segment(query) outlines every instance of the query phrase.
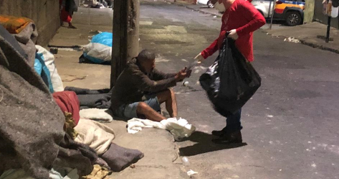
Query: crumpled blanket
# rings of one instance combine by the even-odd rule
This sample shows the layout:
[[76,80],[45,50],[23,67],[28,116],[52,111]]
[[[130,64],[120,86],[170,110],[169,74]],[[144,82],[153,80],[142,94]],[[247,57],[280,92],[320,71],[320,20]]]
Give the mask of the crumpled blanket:
[[68,91],[64,91],[60,92],[57,92],[53,93],[53,98],[60,108],[63,113],[68,112],[72,114],[75,124],[76,125],[77,125],[80,118],[79,110],[80,112],[79,105],[79,101],[76,94],[74,92]]
[[111,100],[111,94],[110,89],[93,90],[81,88],[71,87],[67,87],[66,86],[65,91],[74,91],[77,95],[80,102],[80,107],[81,109],[90,108],[95,108],[106,109],[110,108],[111,103],[110,98]]
[[36,51],[35,42],[37,41],[38,33],[36,26],[34,23],[35,22],[31,22],[19,33],[17,34],[13,34],[15,38],[19,43],[19,44],[23,50],[24,50],[28,57],[27,58],[29,66],[33,67],[34,65]]
[[162,122],[157,122],[145,119],[134,118],[132,119],[127,121],[127,129],[128,133],[134,134],[142,130],[142,128],[152,128],[165,129],[169,131],[173,136],[176,141],[178,141],[186,137],[188,137],[195,131],[195,127],[187,122],[188,121],[182,118],[177,119],[175,118],[170,118],[160,121]]
[[94,165],[93,171],[92,171],[90,175],[84,176],[83,175],[82,179],[109,179],[109,176],[112,172],[105,168],[100,166],[101,165]]
[[85,119],[81,119],[78,124],[75,128],[78,134],[76,138],[74,140],[77,142],[85,144],[89,146],[96,151],[97,154],[100,155],[107,151],[112,142],[114,138],[114,131],[110,128],[104,125],[94,121]]
[[[79,149],[80,145],[77,145],[64,133],[63,128],[65,121],[64,115],[54,101],[48,89],[44,84],[42,80],[29,65],[25,58],[21,55],[19,51],[8,42],[4,37],[9,38],[14,38],[11,36],[0,34],[0,109],[1,113],[0,118],[0,173],[9,169],[23,168],[30,176],[39,179],[44,179],[48,178],[50,169],[54,166],[63,166],[67,165],[78,169],[81,174],[86,175],[92,172],[93,166],[91,165],[92,161],[97,156],[95,152],[92,156]],[[86,150],[86,145],[81,147]]]
[[90,119],[102,122],[112,122],[113,120],[113,114],[111,110],[107,109],[100,109],[94,108],[90,108],[88,109],[84,109],[80,110],[80,116],[81,118]]

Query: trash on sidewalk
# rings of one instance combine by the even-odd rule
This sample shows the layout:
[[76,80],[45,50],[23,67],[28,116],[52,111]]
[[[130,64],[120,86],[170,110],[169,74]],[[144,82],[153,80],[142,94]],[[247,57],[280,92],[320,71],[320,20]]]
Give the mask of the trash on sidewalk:
[[142,130],[142,128],[152,128],[165,129],[169,131],[173,136],[176,141],[178,141],[184,138],[188,137],[195,131],[195,127],[187,122],[187,120],[182,118],[176,119],[178,118],[170,118],[160,121],[162,122],[157,122],[145,119],[134,118],[127,121],[127,129],[128,133],[134,134]]
[[189,166],[190,164],[190,163],[187,157],[182,157],[182,161],[185,166]]
[[112,53],[112,43],[113,34],[109,32],[103,32],[96,35],[94,35],[90,43],[84,46],[83,47],[83,55],[79,58],[79,62],[82,63],[87,63],[85,62],[100,64],[110,64]]
[[192,176],[196,174],[197,174],[199,173],[192,170],[189,170],[187,173],[188,176]]
[[284,41],[295,43],[300,43],[300,40],[297,39],[293,37],[287,37],[289,38],[285,38]]

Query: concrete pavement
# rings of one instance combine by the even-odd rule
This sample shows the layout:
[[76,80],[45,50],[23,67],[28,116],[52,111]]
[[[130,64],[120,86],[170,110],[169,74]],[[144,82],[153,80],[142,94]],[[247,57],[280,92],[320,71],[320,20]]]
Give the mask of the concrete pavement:
[[[144,153],[144,157],[140,160],[131,168],[127,168],[121,172],[117,173],[113,173],[110,177],[116,179],[142,179],[146,178],[153,179],[167,178],[172,179],[188,178],[186,172],[182,167],[182,163],[177,151],[178,150],[173,142],[173,138],[169,132],[162,130],[146,129],[134,135],[126,133],[126,122],[122,121],[114,121],[106,124],[113,129],[115,133],[115,138],[113,142],[119,145],[127,148],[138,149]],[[55,56],[55,63],[65,86],[71,86],[84,88],[97,89],[109,88],[110,84],[110,71],[111,67],[109,65],[79,64],[79,58],[83,51],[72,50],[72,48],[59,48],[59,52]],[[94,35],[96,31],[112,31],[112,15],[113,11],[110,9],[99,9],[79,8],[78,12],[74,14],[73,23],[78,29],[71,29],[64,27],[60,28],[49,45],[54,46],[65,47],[86,45],[89,41],[90,37]]]
[[[165,131],[150,129],[144,130],[136,135],[126,134],[124,122],[116,121],[110,125],[117,133],[116,143],[125,147],[141,149],[145,154],[145,158],[139,161],[134,168],[129,168],[120,173],[114,173],[112,177],[119,178],[187,178],[186,171],[191,169],[199,173],[192,178],[211,179],[250,179],[254,178],[267,179],[285,179],[298,178],[317,179],[338,178],[337,171],[339,163],[339,133],[337,129],[339,125],[337,118],[339,105],[337,93],[339,88],[338,55],[334,53],[313,48],[300,44],[289,43],[279,39],[273,38],[262,31],[257,31],[254,38],[255,60],[253,64],[262,78],[262,86],[249,102],[243,108],[242,120],[244,128],[243,132],[244,140],[247,144],[241,146],[212,144],[210,132],[215,129],[221,129],[225,124],[225,119],[213,111],[205,93],[197,82],[199,77],[212,62],[216,58],[216,54],[206,60],[202,66],[195,68],[187,86],[177,85],[174,89],[177,95],[179,111],[179,115],[195,125],[198,131],[187,140],[173,144],[171,136]],[[174,72],[189,64],[195,55],[208,46],[218,36],[221,20],[210,15],[190,10],[185,7],[159,2],[143,2],[141,6],[140,29],[140,46],[157,52],[156,65],[160,70]],[[73,78],[73,81],[63,82],[67,85],[92,88],[105,88],[109,86],[109,67],[100,65],[78,64],[78,58],[82,52],[72,51],[60,51],[55,62],[62,77]],[[101,24],[106,24],[96,21],[99,25],[86,24],[82,22],[74,23],[80,28],[73,33],[67,29],[60,29],[59,34],[54,38],[64,38],[53,42],[82,45],[87,40],[91,30],[100,30]],[[101,19],[97,17],[109,17],[109,12],[105,16],[101,10],[94,10],[91,19]],[[182,156],[187,156],[190,162],[190,166],[183,166],[180,160]],[[82,18],[75,14],[74,20]],[[82,75],[89,75],[82,80]],[[107,24],[103,29],[108,28]]]
[[[273,38],[262,31],[257,31],[254,38],[255,60],[253,64],[263,79],[262,86],[243,109],[243,136],[247,145],[239,146],[215,145],[210,140],[214,137],[209,134],[213,129],[221,129],[225,124],[225,119],[215,113],[200,86],[197,82],[200,75],[213,61],[217,54],[207,59],[203,66],[195,69],[189,81],[189,87],[178,85],[175,89],[177,96],[180,116],[186,118],[196,126],[198,131],[188,140],[177,143],[181,156],[187,156],[190,161],[190,168],[200,173],[193,178],[250,179],[254,178],[267,179],[285,179],[298,178],[317,179],[338,178],[337,167],[339,163],[338,152],[338,130],[339,124],[337,120],[338,112],[338,98],[337,94],[339,81],[337,77],[339,63],[337,54],[313,48],[300,44],[289,43],[279,39]],[[213,18],[211,15],[189,10],[185,7],[156,3],[149,3],[142,6],[141,17],[143,21],[148,21],[141,27],[141,45],[159,53],[157,64],[158,68],[168,71],[175,71],[193,61],[193,57],[210,44],[218,35],[220,27],[220,19]]]

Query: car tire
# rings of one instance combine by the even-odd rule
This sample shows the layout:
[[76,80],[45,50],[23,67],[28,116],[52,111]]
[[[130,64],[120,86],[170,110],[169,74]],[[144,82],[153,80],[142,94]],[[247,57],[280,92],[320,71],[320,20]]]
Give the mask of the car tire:
[[214,6],[211,2],[210,0],[207,2],[207,6],[210,8],[214,8]]
[[287,12],[285,21],[288,26],[295,26],[301,24],[302,20],[302,17],[300,13],[296,11],[291,11]]

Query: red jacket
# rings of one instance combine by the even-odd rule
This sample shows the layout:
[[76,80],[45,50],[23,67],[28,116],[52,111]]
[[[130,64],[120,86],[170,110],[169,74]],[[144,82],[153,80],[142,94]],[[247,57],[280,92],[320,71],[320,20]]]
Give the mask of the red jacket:
[[258,29],[266,23],[265,19],[257,9],[250,3],[245,0],[235,0],[231,7],[225,11],[222,18],[222,22],[221,31],[219,37],[207,48],[201,52],[202,56],[206,59],[208,57],[212,55],[218,50],[220,49],[226,32],[231,30],[236,29],[238,35],[238,39],[236,41],[236,45],[240,52],[244,55],[247,60],[252,61],[254,60],[253,53],[253,32]]

